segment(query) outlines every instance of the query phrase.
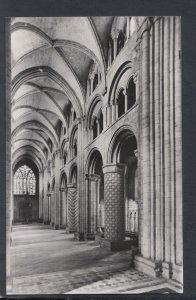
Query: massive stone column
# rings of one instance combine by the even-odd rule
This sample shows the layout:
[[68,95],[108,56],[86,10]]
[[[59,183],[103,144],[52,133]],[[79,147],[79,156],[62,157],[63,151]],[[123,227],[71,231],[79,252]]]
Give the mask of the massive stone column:
[[171,256],[171,216],[170,218],[171,212],[170,208],[171,198],[171,159],[170,155],[171,151],[170,136],[170,132],[172,124],[170,122],[170,114],[172,114],[170,100],[170,79],[169,75],[170,53],[170,17],[165,17],[164,22],[164,53],[163,57],[164,65],[164,89],[163,87],[164,95],[164,116],[163,120],[164,128],[164,179],[165,177],[164,184],[165,197],[164,208],[164,230],[163,234],[164,236],[165,246],[163,250],[163,276],[169,278],[171,275],[171,268],[170,264]]
[[85,163],[84,154],[84,146],[87,142],[86,121],[86,116],[83,116],[80,120],[78,117],[78,147],[80,155],[78,160],[77,171],[78,172],[77,177],[77,195],[76,193],[77,201],[76,200],[77,208],[77,214],[78,218],[77,225],[77,238],[80,240],[84,240],[84,235],[86,231],[87,225],[86,207],[86,203],[85,174],[84,167]]
[[105,223],[104,240],[100,246],[106,246],[113,250],[120,250],[125,249],[129,246],[124,239],[125,237],[125,210],[124,187],[124,172],[125,164],[109,164],[104,166],[103,165],[104,181],[104,197],[105,219]]
[[183,251],[183,239],[182,241],[183,233],[183,221],[182,214],[183,210],[182,195],[183,195],[182,190],[182,103],[181,105],[182,98],[181,81],[182,83],[181,56],[181,19],[179,16],[174,18],[175,24],[174,32],[175,36],[174,45],[174,55],[175,77],[175,121],[174,125],[175,129],[175,197],[176,201],[175,206],[176,221],[175,228],[175,245],[176,243],[175,263],[173,267],[173,278],[177,280],[182,282],[183,278],[182,270],[183,258],[182,249]]
[[[6,123],[6,291],[8,294],[11,290],[12,286],[11,272],[10,265],[10,257],[11,235],[12,216],[12,212],[11,181],[11,177],[12,173],[11,166],[11,89],[11,62],[10,41],[11,43],[10,36],[10,18],[5,18],[6,41],[6,89],[5,93],[6,99],[6,119],[5,117]],[[3,265],[1,263],[1,270],[4,271],[4,262]]]
[[61,211],[60,194],[59,187],[60,181],[59,183],[60,177],[61,159],[61,153],[60,149],[58,150],[57,150],[55,158],[55,229],[59,229],[60,227],[60,213],[61,215],[60,209]]
[[160,26],[160,18],[156,18],[154,25],[154,131],[154,140],[155,148],[154,146],[155,155],[153,163],[155,166],[155,199],[154,203],[155,207],[155,250],[155,254],[154,258],[159,262],[162,258],[162,246],[161,242],[162,236],[161,220],[162,216],[161,207],[161,161],[161,107],[161,101],[160,96],[161,98],[160,87],[160,78],[161,72],[160,65],[160,37],[161,33]]
[[67,187],[68,191],[67,192],[68,210],[68,228],[67,228],[69,232],[75,232],[77,231],[78,223],[78,211],[77,194],[77,189],[76,184],[68,184]]
[[162,195],[161,178],[161,126],[160,128],[161,116],[160,89],[160,18],[154,18],[153,30],[151,29],[151,25],[147,17],[140,29],[141,41],[141,53],[140,76],[141,80],[140,89],[141,100],[140,109],[140,131],[141,131],[139,144],[141,164],[141,180],[140,184],[141,188],[140,213],[139,233],[140,237],[140,255],[135,257],[135,265],[137,269],[154,276],[160,276],[161,270],[162,248],[162,212],[161,199]]
[[[136,257],[135,262],[136,268],[155,276],[161,276],[182,282],[182,147],[181,142],[182,138],[181,125],[181,37],[181,22],[180,17],[154,17],[150,27],[144,28],[141,43],[142,47],[141,72],[141,98],[140,111],[141,121],[140,125],[141,133],[140,139],[141,159],[141,201],[142,205],[140,211],[141,255]],[[150,28],[150,43],[148,43],[148,28]]]
[[43,219],[43,188],[44,184],[43,179],[43,170],[39,172],[39,219]]
[[68,217],[67,219],[68,212],[67,197],[67,189],[63,188],[60,188],[60,209],[61,207],[60,212],[60,228],[66,228],[67,226],[67,221]]
[[147,19],[143,25],[141,36],[141,76],[141,93],[140,116],[140,128],[141,132],[140,137],[139,146],[141,153],[140,152],[141,166],[141,190],[140,195],[141,199],[140,210],[140,222],[139,226],[140,230],[140,243],[141,247],[140,251],[141,255],[136,257],[135,258],[135,262],[136,268],[144,271],[149,273],[154,267],[148,259],[150,259],[151,241],[151,224],[150,220],[151,208],[150,204],[151,198],[151,191],[150,187],[151,182],[150,173],[150,110],[149,87],[149,58],[150,60],[149,51],[149,25]]

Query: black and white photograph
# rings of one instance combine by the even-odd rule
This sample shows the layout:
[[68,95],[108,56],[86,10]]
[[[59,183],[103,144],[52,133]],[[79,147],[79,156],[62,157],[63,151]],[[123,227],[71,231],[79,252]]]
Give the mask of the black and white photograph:
[[117,16],[21,16],[5,18],[6,32],[6,103],[7,107],[6,156],[6,286],[8,295],[123,294],[170,294],[183,293],[183,217],[182,118],[182,73],[181,16]]

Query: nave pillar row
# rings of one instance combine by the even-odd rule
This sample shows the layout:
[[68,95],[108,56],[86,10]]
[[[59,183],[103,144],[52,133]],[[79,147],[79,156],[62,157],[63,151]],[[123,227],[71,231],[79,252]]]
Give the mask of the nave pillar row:
[[105,228],[104,235],[103,246],[108,246],[112,250],[118,250],[126,248],[126,243],[124,239],[125,235],[125,212],[124,189],[124,172],[125,164],[109,164],[103,166],[104,180],[104,196],[105,218]]
[[77,188],[76,184],[72,183],[71,183],[67,185],[67,201],[68,205],[67,222],[67,231],[71,233],[72,232],[77,232],[78,230],[78,199]]
[[[6,193],[2,192],[3,196],[6,197],[6,292],[10,291],[12,285],[10,264],[11,265],[10,257],[11,237],[11,231],[13,216],[13,200],[11,190],[12,192],[12,185],[11,176],[12,172],[11,163],[11,88],[10,90],[11,84],[11,77],[10,72],[11,68],[10,59],[11,53],[10,40],[11,42],[10,35],[10,18],[5,18],[6,41],[6,85],[5,89],[6,105]],[[0,266],[1,270],[4,270],[4,262],[2,258]],[[4,170],[4,168],[1,169]],[[4,118],[3,121],[4,123]]]
[[142,26],[140,33],[141,38],[140,43],[140,75],[141,79],[140,92],[141,98],[139,103],[140,125],[141,130],[139,143],[141,164],[141,194],[139,230],[140,234],[140,255],[135,257],[135,264],[136,268],[151,275],[172,278],[182,283],[182,177],[181,114],[181,33],[180,25],[181,23],[180,17],[155,17],[153,23],[149,23],[148,17]]
[[61,160],[61,153],[60,149],[58,149],[55,154],[55,173],[54,171],[55,175],[55,207],[55,228],[58,229],[60,228],[60,218],[61,214],[60,191],[60,176]]
[[42,169],[39,173],[39,219],[42,220],[43,220],[44,210],[44,192],[43,194],[44,190],[44,170]]

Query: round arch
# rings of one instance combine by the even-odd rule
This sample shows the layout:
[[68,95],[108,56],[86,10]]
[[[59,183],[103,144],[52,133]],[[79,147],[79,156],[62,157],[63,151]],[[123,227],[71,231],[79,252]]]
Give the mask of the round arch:
[[91,174],[99,174],[101,173],[99,169],[100,169],[100,165],[103,165],[103,159],[101,153],[98,149],[99,148],[93,148],[90,152],[87,158],[86,167],[86,173]]
[[60,183],[59,181],[60,185],[59,183],[60,189],[66,189],[67,185],[67,176],[64,170],[61,174],[60,179]]
[[109,146],[107,156],[107,163],[119,163],[120,157],[120,153],[121,147],[125,141],[129,138],[134,138],[135,140],[135,144],[136,148],[135,149],[137,148],[137,133],[136,135],[137,129],[132,126],[128,125],[124,125],[115,132],[112,137]]
[[119,67],[114,76],[110,87],[108,99],[108,104],[110,104],[114,101],[118,85],[119,82],[124,73],[129,69],[133,69],[133,63],[130,61],[126,61]]
[[87,118],[86,127],[89,128],[90,128],[90,126],[92,122],[92,116],[95,108],[98,104],[100,101],[99,110],[102,106],[102,96],[100,94],[96,94],[92,101],[91,101],[90,105],[87,110]]
[[13,156],[12,159],[12,170],[15,170],[16,166],[19,162],[23,160],[27,161],[28,160],[33,162],[36,166],[39,172],[41,172],[42,168],[42,166],[40,162],[37,157],[38,156],[28,154],[26,153],[18,155],[14,158]]
[[73,163],[70,169],[69,174],[69,183],[76,184],[77,184],[77,164],[75,163]]

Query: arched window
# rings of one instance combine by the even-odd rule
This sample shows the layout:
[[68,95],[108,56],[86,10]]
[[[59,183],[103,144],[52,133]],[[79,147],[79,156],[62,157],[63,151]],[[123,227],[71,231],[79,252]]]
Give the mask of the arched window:
[[96,138],[98,133],[97,130],[97,118],[94,118],[92,129],[93,131],[93,139],[95,139]]
[[100,132],[99,132],[100,134],[103,130],[103,114],[101,110],[99,118],[99,126]]
[[36,191],[36,180],[34,172],[28,167],[29,166],[24,165],[17,170],[14,175],[14,194],[17,195],[24,194],[35,195]]
[[55,190],[55,179],[53,179],[52,186],[52,192],[56,191]]
[[131,80],[130,79],[127,91],[128,101],[127,105],[127,109],[129,109],[135,104],[136,100],[136,86],[132,77]]
[[125,38],[123,33],[122,30],[119,34],[117,42],[117,55],[119,53],[124,46],[125,40]]
[[98,84],[98,74],[95,74],[93,81],[93,91],[94,91]]
[[118,97],[118,117],[119,117],[125,113],[125,96],[123,92],[123,90],[121,90]]
[[77,156],[77,140],[75,140],[74,145],[74,156]]
[[76,118],[76,112],[74,110],[73,119],[74,121]]
[[63,158],[64,162],[64,166],[67,162],[67,153],[65,152]]
[[71,183],[77,184],[77,166],[74,166],[71,172],[71,177],[70,175]]

